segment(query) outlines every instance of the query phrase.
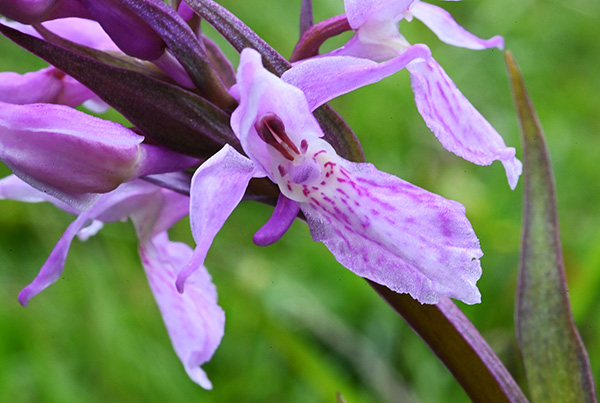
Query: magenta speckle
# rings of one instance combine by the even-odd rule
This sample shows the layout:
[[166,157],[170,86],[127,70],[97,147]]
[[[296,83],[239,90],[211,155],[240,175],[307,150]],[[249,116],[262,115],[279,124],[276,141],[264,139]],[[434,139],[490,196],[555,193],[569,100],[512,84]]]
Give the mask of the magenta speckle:
[[287,172],[284,166],[280,165],[278,166],[278,170],[280,174],[282,177],[286,175]]
[[321,150],[317,152],[313,155],[313,159],[317,156],[322,153],[326,153],[326,151],[325,150]]
[[341,188],[336,188],[336,191],[341,194],[346,198],[350,198],[349,197]]

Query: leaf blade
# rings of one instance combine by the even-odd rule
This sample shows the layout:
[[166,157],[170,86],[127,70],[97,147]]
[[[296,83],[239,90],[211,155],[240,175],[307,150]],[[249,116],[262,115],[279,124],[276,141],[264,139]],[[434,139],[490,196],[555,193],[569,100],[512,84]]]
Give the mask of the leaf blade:
[[549,156],[542,129],[526,89],[523,78],[512,55],[506,51],[506,61],[523,138],[524,184],[523,228],[516,308],[516,334],[533,402],[595,402],[596,398],[589,360],[581,339],[573,321],[568,294],[558,226],[555,187]]

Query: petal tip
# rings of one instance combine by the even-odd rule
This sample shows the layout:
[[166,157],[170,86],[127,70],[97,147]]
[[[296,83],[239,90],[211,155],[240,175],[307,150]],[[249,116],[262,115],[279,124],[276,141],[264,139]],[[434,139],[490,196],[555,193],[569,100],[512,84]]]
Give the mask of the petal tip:
[[182,271],[177,277],[175,284],[177,290],[181,295],[182,293],[183,295],[185,282],[188,276],[184,275],[184,274]]
[[504,38],[501,36],[494,36],[488,40],[488,45],[489,43],[490,47],[495,47],[500,50],[504,50],[505,45]]
[[18,296],[18,300],[20,304],[24,307],[26,307],[31,299],[34,295],[29,288],[30,287],[27,287],[21,291]]
[[523,167],[522,163],[516,158],[514,157],[509,160],[502,161],[503,165],[504,165],[509,185],[512,191],[515,189],[518,183],[519,178],[522,173]]

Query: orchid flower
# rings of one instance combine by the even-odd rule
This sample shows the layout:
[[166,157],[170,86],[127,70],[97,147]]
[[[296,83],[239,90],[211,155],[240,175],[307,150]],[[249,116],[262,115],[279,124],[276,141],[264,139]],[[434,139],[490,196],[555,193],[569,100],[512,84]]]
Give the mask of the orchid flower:
[[[95,24],[91,32],[102,31],[101,35],[111,38],[110,42],[111,47],[107,49],[91,46],[97,49],[112,50],[113,47],[128,55],[139,59],[151,61],[181,85],[187,88],[193,88],[194,84],[184,69],[171,52],[167,51],[167,46],[156,30],[119,0],[27,0],[8,4],[0,3],[0,13],[23,24],[33,24],[48,21],[44,24],[55,28],[60,36],[61,26]],[[67,35],[66,38],[77,43],[81,43],[77,37]],[[183,14],[189,14],[189,9],[181,7]],[[84,18],[94,20],[86,23],[82,22]],[[89,37],[90,33],[83,33],[84,38]],[[66,33],[74,31],[67,28]]]
[[[502,138],[490,124],[461,93],[439,64],[433,58],[428,47],[422,44],[410,45],[398,30],[398,22],[403,19],[410,21],[413,16],[424,22],[442,41],[457,46],[473,49],[496,47],[502,49],[504,45],[503,39],[498,36],[485,40],[476,37],[463,28],[443,9],[418,0],[345,0],[346,15],[351,28],[356,32],[346,45],[327,54],[296,63],[294,67],[283,75],[284,80],[297,86],[308,94],[325,92],[329,94],[328,99],[380,80],[404,68],[408,69],[417,107],[428,126],[446,149],[471,162],[481,165],[488,165],[497,160],[501,161],[505,168],[510,188],[515,188],[522,170],[522,163],[515,157],[516,149],[506,146]],[[340,76],[354,75],[354,80],[339,80]],[[316,75],[320,76],[320,80],[306,79]]]
[[96,193],[105,193],[114,189],[120,184],[141,176],[185,169],[195,164],[197,160],[160,147],[142,143],[145,138],[119,124],[94,117],[66,106],[49,104],[15,105],[0,102],[0,159],[19,177],[35,187],[72,203],[87,205],[97,197]]
[[[93,92],[73,78],[53,66],[51,66],[38,71],[21,74],[10,72],[0,72],[0,102],[18,104],[53,103],[76,107],[82,104],[94,112],[101,113],[107,110],[108,106],[96,96]],[[117,47],[97,22],[85,19],[75,18],[67,18],[45,22],[43,27],[60,36],[81,45],[104,51],[118,51]],[[3,20],[2,23],[27,34],[42,38],[33,26]]]
[[205,267],[200,265],[188,281],[185,293],[181,294],[175,289],[175,280],[179,270],[191,257],[192,249],[184,243],[170,241],[166,231],[176,222],[188,214],[189,198],[174,192],[140,180],[121,185],[118,189],[104,195],[88,210],[81,211],[43,192],[36,190],[12,174],[0,181],[0,199],[10,199],[28,202],[49,202],[70,213],[78,215],[58,242],[34,281],[20,293],[19,300],[24,306],[34,296],[57,280],[61,276],[69,246],[76,235],[84,240],[99,230],[104,222],[111,222],[131,218],[139,239],[139,253],[150,285],[175,350],[191,379],[206,389],[211,389],[212,385],[200,366],[211,358],[219,344],[224,332],[224,313],[217,303],[216,290]]
[[480,302],[480,294],[475,284],[481,274],[479,243],[461,205],[421,189],[394,176],[377,170],[372,164],[350,162],[338,156],[331,146],[321,138],[324,134],[312,114],[303,92],[270,73],[263,67],[258,52],[246,48],[242,53],[237,75],[237,85],[232,88],[232,93],[239,101],[239,105],[232,115],[231,124],[247,156],[242,155],[228,145],[200,166],[192,178],[190,213],[192,232],[197,245],[190,263],[181,271],[177,279],[177,287],[181,291],[187,278],[202,264],[214,237],[242,197],[251,178],[267,177],[279,186],[281,194],[272,217],[255,235],[254,240],[258,245],[267,245],[281,237],[301,210],[306,218],[314,240],[323,242],[340,263],[358,275],[384,285],[397,292],[408,293],[422,303],[436,303],[441,295],[455,298],[470,304]]

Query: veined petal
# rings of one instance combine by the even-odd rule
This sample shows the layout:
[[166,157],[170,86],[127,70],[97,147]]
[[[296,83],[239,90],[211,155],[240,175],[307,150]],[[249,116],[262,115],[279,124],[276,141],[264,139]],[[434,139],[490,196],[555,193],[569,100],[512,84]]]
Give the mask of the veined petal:
[[411,82],[417,106],[426,123],[446,149],[471,162],[481,165],[488,165],[497,160],[501,161],[505,168],[511,190],[515,188],[522,170],[522,164],[515,156],[516,152],[514,148],[506,146],[502,138],[483,116],[472,105],[457,88],[442,68],[432,57],[426,61],[412,63],[407,67],[411,75]]
[[429,49],[424,45],[413,45],[400,55],[390,60],[380,63],[366,59],[348,56],[324,56],[306,60],[296,64],[282,75],[282,80],[299,88],[305,93],[310,109],[313,110],[328,101],[338,96],[349,92],[366,85],[374,83],[404,68],[410,63],[416,60],[430,58],[431,54]]
[[277,204],[271,217],[266,224],[257,231],[253,237],[253,242],[259,246],[266,246],[278,241],[289,228],[297,216],[300,208],[298,204],[294,201],[289,199],[281,193],[280,195]]
[[482,274],[479,259],[482,255],[478,240],[465,214],[465,208],[460,204],[423,190],[392,175],[379,171],[371,164],[349,162],[338,157],[337,161],[330,163],[330,183],[307,195],[307,201],[299,203],[308,220],[313,239],[324,243],[340,263],[355,273],[401,293],[408,293],[422,303],[437,303],[439,296],[448,296],[470,304],[480,302],[480,294],[475,284]]
[[251,178],[256,177],[264,177],[265,173],[256,166],[254,162],[240,154],[229,145],[225,145],[222,149],[210,158],[198,168],[192,179],[190,194],[190,224],[193,236],[197,246],[189,262],[177,277],[176,287],[181,293],[187,279],[202,266],[214,238],[234,209],[240,202]]
[[164,321],[174,349],[192,380],[206,389],[212,389],[212,385],[200,366],[211,359],[223,336],[225,318],[223,310],[218,306],[216,290],[204,266],[199,266],[187,279],[185,293],[179,293],[175,287],[175,282],[178,272],[191,258],[192,250],[187,244],[169,241],[166,233],[162,232],[140,247],[140,255],[153,293]]
[[504,49],[504,42],[503,38],[499,36],[495,36],[487,40],[481,39],[472,34],[459,25],[447,11],[439,7],[420,1],[413,4],[410,9],[411,14],[420,20],[428,27],[444,42],[455,46],[473,49],[482,49],[494,47],[500,49]]

